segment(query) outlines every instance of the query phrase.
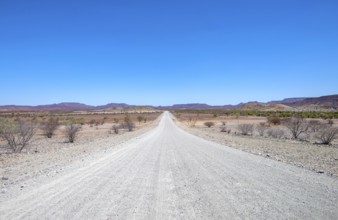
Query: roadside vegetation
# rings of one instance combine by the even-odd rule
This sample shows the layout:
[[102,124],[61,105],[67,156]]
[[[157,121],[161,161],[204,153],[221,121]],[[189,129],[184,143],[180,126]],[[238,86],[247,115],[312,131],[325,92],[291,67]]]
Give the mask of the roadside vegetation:
[[83,139],[87,139],[88,134],[95,133],[99,136],[106,134],[111,135],[118,135],[127,131],[130,132],[134,131],[137,127],[141,127],[154,120],[162,113],[160,112],[129,112],[125,111],[117,112],[97,112],[51,111],[38,111],[34,112],[16,111],[14,112],[0,112],[0,155],[3,153],[20,153],[30,145],[34,147],[34,140],[43,138],[50,139],[50,143],[73,143]]
[[[183,110],[181,111],[171,111],[179,122],[178,125],[183,125],[184,129],[193,134],[214,142],[230,147],[268,158],[308,169],[321,174],[324,173],[330,176],[338,176],[338,118],[331,117],[338,113],[333,112],[329,113],[325,112],[323,113],[317,112],[316,115],[327,116],[316,118],[308,117],[304,117],[300,114],[282,114],[290,117],[281,117],[279,112],[270,112],[272,113],[261,112],[264,116],[253,115],[250,114],[258,111],[245,111],[245,114],[240,114],[244,111],[231,111],[231,114],[223,114],[224,110],[216,110],[217,118],[213,111],[206,110],[199,111]],[[213,127],[208,127],[205,123],[213,123]],[[305,113],[302,115],[309,115],[311,114]]]
[[[338,130],[334,120],[338,118],[338,112],[293,112],[271,111],[241,110],[177,110],[172,113],[180,120],[186,122],[189,127],[195,127],[201,120],[203,125],[208,128],[218,126],[221,132],[229,134],[248,136],[257,137],[261,137],[277,139],[292,139],[294,140],[310,142],[314,144],[331,145],[338,139]],[[248,121],[249,118],[255,118],[260,120],[259,124],[254,122],[250,123],[246,122],[244,123],[241,121]],[[227,125],[227,120],[234,121],[236,125],[231,126]]]
[[272,111],[250,110],[227,110],[212,109],[208,110],[176,110],[172,112],[176,115],[188,114],[201,115],[211,114],[215,118],[221,116],[252,116],[265,117],[270,118],[270,121],[276,125],[280,123],[279,119],[288,118],[296,116],[304,118],[325,119],[333,119],[338,118],[338,111],[330,111],[326,112],[320,111]]
[[13,121],[13,120],[4,119],[0,119],[0,138],[4,140],[7,144],[10,149],[13,153],[20,153],[29,143],[36,131],[36,127],[34,124],[20,120]]

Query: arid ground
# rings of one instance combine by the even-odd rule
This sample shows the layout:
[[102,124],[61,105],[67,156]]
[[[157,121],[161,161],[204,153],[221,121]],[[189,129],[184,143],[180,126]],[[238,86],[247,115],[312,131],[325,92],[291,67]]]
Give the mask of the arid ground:
[[[305,140],[295,140],[290,138],[289,132],[283,125],[271,125],[267,127],[263,136],[259,135],[255,128],[252,135],[241,135],[237,125],[244,124],[252,124],[256,126],[262,123],[267,123],[267,117],[246,116],[240,117],[228,116],[230,117],[220,116],[215,117],[211,114],[202,114],[197,117],[196,114],[181,114],[177,121],[179,126],[185,130],[193,134],[208,140],[251,153],[271,159],[283,162],[308,169],[320,173],[324,173],[330,176],[338,176],[338,140],[333,141],[331,145],[326,145],[316,144],[316,133],[308,134]],[[283,136],[276,138],[267,135],[268,129],[280,129],[284,131]],[[203,124],[206,122],[214,122],[213,126],[209,128]],[[335,128],[338,126],[338,120],[333,120]],[[328,121],[320,119],[315,119],[324,124]]]
[[[188,133],[177,126],[184,127],[167,111],[157,120],[150,122],[133,132],[128,132],[118,135],[107,134],[103,137],[73,144],[52,151],[20,154],[16,156],[1,155],[2,192],[0,199],[0,216],[4,219],[232,219],[236,218],[273,219],[335,219],[337,215],[338,184],[337,177],[322,174],[268,158],[252,154],[203,139]],[[15,172],[22,172],[18,176]],[[7,161],[19,161],[10,163]]]

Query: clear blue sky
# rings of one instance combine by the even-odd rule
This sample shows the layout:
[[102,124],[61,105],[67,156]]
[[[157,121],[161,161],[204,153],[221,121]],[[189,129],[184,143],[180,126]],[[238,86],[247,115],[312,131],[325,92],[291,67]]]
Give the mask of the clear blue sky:
[[95,105],[105,104],[111,102],[125,102],[131,104],[167,105],[177,103],[235,104],[247,101],[266,101],[291,97],[319,96],[338,93],[338,0],[241,0],[169,1],[90,0],[66,1],[0,0],[0,105],[11,104],[27,104],[31,105],[64,102],[79,102]]

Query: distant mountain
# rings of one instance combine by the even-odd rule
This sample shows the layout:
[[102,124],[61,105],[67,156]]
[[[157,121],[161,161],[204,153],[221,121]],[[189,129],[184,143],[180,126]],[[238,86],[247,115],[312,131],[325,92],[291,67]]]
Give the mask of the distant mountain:
[[126,105],[128,104],[115,103],[111,103],[106,105],[100,106],[92,106],[80,103],[66,102],[62,103],[45,105],[31,106],[20,106],[12,105],[0,106],[0,110],[3,111],[46,111],[61,110],[65,111],[80,110],[98,110],[109,109],[120,108],[124,109],[132,106]]
[[285,111],[302,110],[306,110],[310,111],[315,110],[328,110],[326,109],[334,110],[338,110],[338,95],[332,95],[328,96],[324,96],[313,98],[307,98],[303,97],[297,98],[288,98],[278,101],[271,101],[266,103],[258,102],[254,101],[254,102],[241,103],[237,105],[229,105],[213,106],[205,104],[200,103],[184,104],[178,104],[170,106],[162,106],[158,108],[163,109],[173,110],[188,109],[230,109],[253,110],[276,111]]
[[43,110],[47,111],[56,110],[70,111],[77,110],[97,110],[128,109],[133,108],[152,109],[169,110],[192,109],[232,109],[255,110],[309,110],[307,111],[316,110],[338,110],[338,95],[330,95],[326,96],[307,98],[289,98],[278,101],[271,101],[266,103],[256,102],[241,103],[237,105],[217,105],[215,106],[202,103],[177,104],[170,106],[145,106],[131,105],[123,103],[110,103],[105,105],[95,106],[88,105],[80,103],[72,102],[67,102],[55,104],[46,105],[30,106],[24,106],[10,105],[0,106],[0,111],[32,111]]
[[268,104],[286,104],[298,102],[302,101],[307,98],[287,98],[282,100],[276,101],[272,101],[266,103]]
[[171,110],[190,109],[197,109],[201,110],[208,109],[236,109],[240,106],[238,105],[232,105],[214,106],[202,103],[190,103],[188,104],[177,104],[170,106],[160,106],[156,108],[161,109]]
[[137,107],[133,105],[129,105],[124,103],[110,103],[108,104],[94,107],[94,109],[98,110],[113,109],[125,109],[133,107]]
[[40,105],[31,107],[33,111],[34,110],[93,110],[95,107],[80,103],[76,103],[66,102],[64,103],[55,104],[47,105]]
[[251,102],[244,104],[239,108],[242,110],[256,110],[273,111],[290,111],[295,109],[291,107],[284,104],[274,104],[264,103],[254,102]]
[[303,100],[296,102],[289,103],[290,106],[299,106],[310,105],[314,105],[326,107],[331,108],[338,108],[338,95],[331,95],[329,96],[324,96],[312,98],[307,98]]

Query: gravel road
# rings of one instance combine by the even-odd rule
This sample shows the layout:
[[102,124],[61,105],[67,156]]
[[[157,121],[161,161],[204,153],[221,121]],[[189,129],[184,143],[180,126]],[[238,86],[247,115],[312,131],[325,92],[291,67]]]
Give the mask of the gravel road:
[[24,192],[19,196],[0,203],[0,219],[338,219],[338,179],[315,173],[293,166],[247,153],[208,141],[192,135],[178,128],[168,112],[165,112],[156,128],[140,136],[122,144],[121,148],[100,158],[81,168],[72,170],[62,176],[41,184],[33,190]]

